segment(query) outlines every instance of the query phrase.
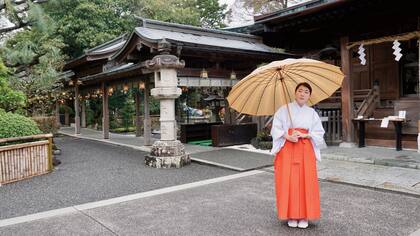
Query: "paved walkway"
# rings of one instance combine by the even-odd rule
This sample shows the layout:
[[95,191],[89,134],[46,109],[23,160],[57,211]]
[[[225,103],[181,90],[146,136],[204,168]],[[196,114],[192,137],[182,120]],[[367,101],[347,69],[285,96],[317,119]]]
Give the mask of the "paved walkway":
[[[408,151],[398,152],[391,149],[375,147],[360,148],[348,148],[330,147],[322,151],[322,162],[317,162],[318,174],[319,179],[337,182],[352,184],[359,186],[364,186],[376,189],[380,189],[396,191],[420,196],[420,169],[406,166],[407,162],[397,163],[402,154],[410,157],[411,162],[419,162],[420,156],[416,151]],[[229,147],[230,149],[246,150],[252,153],[269,153],[265,150],[258,150],[249,145],[240,145]],[[273,171],[272,166],[269,170]]]
[[368,189],[328,182],[321,182],[321,219],[311,223],[309,228],[305,230],[287,227],[286,222],[277,220],[274,193],[273,174],[265,171],[248,171],[237,174],[146,192],[44,212],[0,221],[0,235],[16,235],[187,235],[296,235],[369,235],[388,236],[408,235],[420,229],[420,216],[419,212],[420,198],[413,197],[387,192],[379,192]]
[[[375,147],[353,148],[342,148],[335,146],[329,146],[328,148],[321,151],[323,159],[355,162],[387,166],[400,167],[416,169],[420,169],[420,153],[415,150],[409,150],[397,151],[392,148]],[[105,141],[102,137],[102,132],[89,129],[81,129],[81,135],[75,136],[77,137],[87,139],[91,139],[104,142],[127,146],[140,150],[146,151],[150,151],[150,146],[144,146],[144,141],[142,137],[136,137],[133,135],[110,134],[110,139]],[[236,157],[231,155],[225,158],[207,158],[203,154],[201,158],[199,155],[192,155],[197,161],[208,162],[212,165],[211,161],[215,161],[216,164],[225,165],[229,168],[233,166],[229,165],[236,161],[231,159]],[[206,152],[222,149],[221,148],[200,146],[197,145],[185,144],[186,151],[191,154]],[[268,150],[257,150],[249,144],[241,145],[227,147],[227,148],[245,151],[249,151],[254,153],[270,155]],[[74,127],[65,127],[60,129],[60,132],[67,135],[74,136]],[[271,163],[265,162],[260,165],[256,163],[252,166],[246,166],[243,168],[239,168],[236,170],[247,170],[251,168],[260,168]],[[271,159],[267,158],[267,160],[272,161],[272,156]],[[239,158],[237,162],[242,161]],[[252,160],[247,160],[248,162],[252,162]]]
[[[420,170],[407,168],[395,167],[349,162],[333,160],[324,160],[321,162],[317,162],[318,177],[320,180],[324,180],[332,182],[343,183],[359,186],[368,187],[373,189],[394,191],[408,194],[420,197]],[[274,172],[273,167],[267,169]]]
[[[81,135],[76,138],[62,138],[70,140],[65,142],[70,148],[63,151],[61,158],[63,162],[52,174],[38,177],[15,184],[1,187],[0,192],[4,205],[0,212],[4,215],[0,221],[0,235],[187,235],[407,235],[420,233],[420,170],[414,169],[338,160],[323,159],[318,165],[321,193],[321,221],[312,222],[310,230],[291,229],[276,218],[272,167],[264,167],[257,170],[243,171],[249,168],[247,161],[252,160],[260,166],[270,161],[269,156],[259,151],[241,147],[201,149],[193,150],[191,155],[214,162],[221,160],[240,171],[195,164],[179,169],[171,169],[163,170],[148,168],[143,165],[143,152],[136,151],[134,145],[121,143],[128,137],[110,139],[121,147],[112,146],[98,139]],[[45,207],[40,211],[15,213],[19,208],[30,209],[43,203],[34,201],[34,196],[44,199]],[[74,164],[83,168],[77,171],[76,166],[65,166],[68,153],[76,157]],[[56,196],[56,203],[42,194],[50,190],[50,197]],[[94,164],[102,168],[103,173],[93,168]],[[83,138],[95,139],[95,141],[83,142]],[[37,188],[37,191],[28,191],[25,187]],[[249,157],[241,162],[236,158]],[[39,184],[30,184],[33,180]]]
[[322,155],[327,159],[334,160],[341,160],[357,162],[362,163],[366,163],[378,165],[401,167],[407,168],[420,169],[420,154],[415,150],[407,150],[397,151],[393,148],[374,147],[354,148],[342,148],[333,146],[322,151]]
[[[411,151],[407,150],[398,152],[393,149],[387,148],[372,147],[360,148],[348,148],[330,147],[327,149],[322,150],[322,161],[318,163],[319,178],[325,180],[339,182],[380,189],[396,191],[420,196],[420,154],[415,151]],[[272,166],[273,162],[273,156],[266,150],[258,150],[247,144],[228,147],[224,148],[206,147],[195,145],[185,144],[186,149],[190,154],[192,160],[201,163],[208,164],[237,171],[244,171],[263,168]],[[132,144],[140,143],[141,138],[137,138],[132,135],[111,134],[111,140],[103,140],[100,132],[88,129],[82,129],[82,134],[76,137],[91,139],[102,142],[120,145],[142,150],[149,150],[150,147],[138,146]],[[61,129],[62,133],[72,135],[73,128]]]
[[[190,158],[194,161],[204,164],[209,164],[237,171],[244,171],[271,166],[273,162],[273,156],[265,153],[250,153],[245,150],[237,150],[213,147],[209,146],[203,146],[188,144],[184,144],[186,152],[190,154]],[[74,137],[86,139],[128,147],[143,151],[150,152],[150,146],[144,146],[144,139],[141,137],[135,137],[134,135],[110,134],[110,139],[106,140],[102,138],[102,132],[89,129],[81,129],[81,135],[75,135],[73,127],[60,128],[60,133]],[[224,149],[223,153],[219,152]]]
[[142,192],[208,179],[238,173],[233,170],[195,163],[180,169],[154,169],[145,165],[145,152],[125,147],[112,145],[94,141],[64,136],[54,139],[55,143],[62,150],[62,154],[57,157],[62,163],[55,167],[52,173],[5,185],[0,187],[0,220],[18,216],[91,202]]
[[[420,154],[415,150],[409,150],[397,151],[393,148],[375,147],[371,146],[362,148],[343,148],[335,146],[330,146],[326,149],[321,150],[322,160],[334,160],[347,161],[359,163],[364,163],[377,165],[399,167],[416,169],[420,169]],[[248,144],[233,146],[229,147],[230,148],[268,154],[270,152],[267,150],[259,150],[255,149],[252,145]]]

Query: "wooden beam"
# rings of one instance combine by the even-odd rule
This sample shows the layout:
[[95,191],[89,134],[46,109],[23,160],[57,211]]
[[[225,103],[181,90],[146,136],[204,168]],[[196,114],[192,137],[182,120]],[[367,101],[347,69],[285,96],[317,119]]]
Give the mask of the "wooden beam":
[[144,140],[144,144],[145,146],[149,146],[152,144],[151,135],[151,123],[150,114],[149,103],[150,83],[150,79],[148,78],[146,78],[144,82],[145,86],[144,93],[144,135],[143,133]]
[[[230,77],[232,70],[223,69],[209,68],[204,68],[208,71],[209,77],[216,78],[230,78]],[[182,68],[178,70],[178,76],[181,77],[200,77],[200,72],[201,72],[203,68]],[[252,70],[248,70],[246,71],[233,71],[237,74],[235,75],[239,78],[242,78],[252,72]]]
[[109,115],[108,96],[108,86],[104,83],[102,83],[102,95],[103,93],[102,100],[102,106],[103,104],[102,112],[102,120],[103,138],[105,139],[109,139]]
[[74,101],[75,119],[75,133],[76,135],[80,134],[80,103],[79,92],[79,88],[76,82],[74,89],[75,94]]
[[19,141],[33,140],[38,139],[52,138],[54,136],[50,133],[48,134],[42,134],[26,136],[18,137],[6,138],[0,139],[0,143],[14,142]]
[[351,75],[351,63],[349,51],[346,47],[348,44],[349,40],[348,36],[344,36],[340,38],[340,42],[341,62],[342,70],[345,76],[343,81],[341,90],[342,102],[342,126],[343,142],[354,142],[354,126],[352,122],[353,114],[353,93]]

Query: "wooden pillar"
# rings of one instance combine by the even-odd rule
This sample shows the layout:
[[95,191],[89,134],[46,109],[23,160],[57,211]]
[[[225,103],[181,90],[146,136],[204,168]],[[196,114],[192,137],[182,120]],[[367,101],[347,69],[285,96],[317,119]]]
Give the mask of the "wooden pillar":
[[60,105],[58,99],[55,103],[55,112],[56,122],[59,127],[61,125],[60,118]]
[[108,86],[104,83],[102,83],[102,95],[103,93],[102,100],[102,120],[103,138],[105,139],[109,139],[109,115],[108,96]]
[[64,125],[67,126],[71,125],[70,124],[69,117],[69,113],[67,105],[65,107],[65,112],[64,117],[65,117],[64,121]]
[[136,137],[140,137],[141,135],[141,129],[140,108],[140,101],[141,103],[140,95],[140,91],[136,91],[135,94],[135,99],[136,117],[135,121],[136,125]]
[[151,134],[151,124],[150,113],[149,104],[150,84],[150,79],[148,78],[146,78],[144,82],[145,83],[144,96],[144,135],[143,133],[144,141],[144,145],[148,146],[152,145]]
[[343,138],[342,136],[344,142],[350,142],[350,143],[354,141],[354,126],[352,122],[353,116],[353,83],[351,79],[351,65],[349,49],[345,48],[347,47],[349,41],[348,36],[344,36],[340,38],[341,65],[342,69],[345,76],[343,81],[341,90],[342,104],[341,103],[342,111],[342,132]]
[[86,128],[86,102],[87,101],[83,100],[81,102],[81,126],[82,128]]
[[[226,98],[225,100],[225,105],[224,124],[233,124],[233,115],[232,113],[228,102]],[[231,92],[231,87],[229,87],[225,90],[224,95],[225,99],[229,94],[230,90]]]
[[79,88],[76,82],[74,89],[75,94],[74,101],[75,120],[75,134],[80,134],[80,103],[79,92]]

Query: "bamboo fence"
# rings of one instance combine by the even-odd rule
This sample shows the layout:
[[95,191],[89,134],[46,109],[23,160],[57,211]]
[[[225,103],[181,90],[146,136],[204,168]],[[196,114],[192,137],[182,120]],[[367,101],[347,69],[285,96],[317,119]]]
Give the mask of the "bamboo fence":
[[40,135],[37,135],[13,138],[0,139],[0,145],[6,143],[28,141],[28,142],[3,146],[0,146],[0,185],[9,183],[21,180],[48,173],[52,171],[52,134],[44,134]]

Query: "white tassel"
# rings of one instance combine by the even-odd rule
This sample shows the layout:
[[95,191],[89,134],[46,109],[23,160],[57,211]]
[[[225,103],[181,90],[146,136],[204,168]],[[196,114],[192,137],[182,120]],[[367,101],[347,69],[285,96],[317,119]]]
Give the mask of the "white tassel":
[[393,54],[395,55],[395,60],[398,61],[399,61],[402,56],[402,52],[401,54],[402,49],[400,47],[401,44],[396,40],[393,43],[393,47],[392,47],[394,50]]
[[364,45],[362,44],[361,44],[358,49],[359,49],[358,52],[360,61],[362,62],[359,62],[363,65],[367,64],[366,63],[366,57],[365,59],[366,54],[364,53],[365,51]]

